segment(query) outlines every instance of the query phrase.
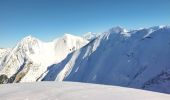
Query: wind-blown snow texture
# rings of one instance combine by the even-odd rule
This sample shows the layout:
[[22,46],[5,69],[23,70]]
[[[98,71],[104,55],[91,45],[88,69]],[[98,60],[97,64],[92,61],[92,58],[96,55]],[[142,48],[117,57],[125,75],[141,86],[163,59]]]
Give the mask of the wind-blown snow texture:
[[120,27],[113,28],[99,36],[99,37],[89,43],[89,44],[67,56],[67,58],[60,63],[50,67],[48,71],[43,80],[70,81],[84,82],[115,85],[121,86],[137,88],[155,91],[167,93],[170,93],[170,27],[165,26],[163,27],[154,27],[146,29],[136,30],[128,32]]
[[3,100],[170,100],[170,95],[166,94],[159,93],[141,90],[135,89],[126,88],[122,87],[110,86],[101,85],[80,83],[66,82],[40,82],[36,83],[30,83],[8,84],[0,85],[0,99]]

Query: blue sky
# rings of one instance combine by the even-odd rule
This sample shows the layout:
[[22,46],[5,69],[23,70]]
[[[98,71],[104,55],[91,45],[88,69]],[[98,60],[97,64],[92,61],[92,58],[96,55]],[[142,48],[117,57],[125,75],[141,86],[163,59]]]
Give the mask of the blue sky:
[[128,29],[134,29],[142,27],[146,27],[158,25],[170,25],[170,0],[0,0],[0,47],[12,47],[24,37],[28,35],[34,36],[44,41],[48,41],[52,40],[57,37],[61,36],[65,33],[75,34],[76,35],[80,35],[87,32],[102,32],[107,30],[112,27],[116,26],[120,26],[124,27]]

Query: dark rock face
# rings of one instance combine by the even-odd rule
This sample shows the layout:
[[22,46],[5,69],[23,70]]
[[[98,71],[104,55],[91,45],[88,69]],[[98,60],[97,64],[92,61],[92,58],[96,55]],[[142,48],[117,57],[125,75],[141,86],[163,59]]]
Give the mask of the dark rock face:
[[0,74],[0,84],[3,84],[8,82],[8,77],[6,75],[2,74],[1,76]]

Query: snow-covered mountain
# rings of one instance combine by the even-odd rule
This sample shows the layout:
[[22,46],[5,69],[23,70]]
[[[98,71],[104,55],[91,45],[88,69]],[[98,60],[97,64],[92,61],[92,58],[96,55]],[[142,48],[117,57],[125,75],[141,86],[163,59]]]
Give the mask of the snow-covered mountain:
[[0,59],[6,55],[10,50],[8,47],[8,49],[2,48],[0,48]]
[[83,36],[83,38],[89,41],[90,41],[98,37],[100,35],[98,33],[88,32],[89,33],[85,33]]
[[88,41],[80,37],[74,36],[69,34],[65,34],[64,36],[55,40],[51,42],[43,42],[36,38],[30,36],[26,37],[4,57],[0,63],[0,75],[6,75],[9,79],[6,81],[4,82],[30,82],[37,81],[40,76],[46,71],[48,67],[63,60],[68,54],[80,48],[88,43]]
[[170,30],[170,26],[157,26],[155,27],[145,28],[137,30],[128,31],[120,27],[111,28],[111,29],[92,39],[90,34],[89,36],[91,41],[89,43],[85,38],[74,36],[67,34],[62,37],[55,40],[47,43],[33,37],[29,36],[23,39],[16,47],[9,51],[1,58],[0,63],[0,83],[13,82],[22,82],[45,81],[72,81],[93,83],[114,85],[137,88],[155,91],[167,93],[170,93]]
[[[0,70],[2,67],[1,62],[2,62],[4,58],[5,60],[6,55],[9,53],[11,49],[7,48],[9,49],[1,48],[0,49]],[[1,82],[0,81],[0,83],[1,83]]]
[[0,58],[3,56],[6,51],[6,49],[0,48]]
[[42,80],[70,81],[85,82],[91,83],[106,84],[122,86],[129,87],[144,89],[149,90],[162,92],[166,93],[170,93],[170,34],[170,27],[166,26],[162,27],[156,27],[146,28],[138,30],[129,31],[129,32],[124,29],[119,27],[113,28],[106,32],[105,32],[85,46],[78,50],[68,55],[67,58],[58,64],[51,66],[46,73]]

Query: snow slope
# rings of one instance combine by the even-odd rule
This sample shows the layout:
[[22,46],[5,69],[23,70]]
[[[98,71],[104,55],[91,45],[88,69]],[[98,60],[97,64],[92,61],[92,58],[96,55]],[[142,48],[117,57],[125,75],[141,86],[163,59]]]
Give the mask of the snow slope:
[[47,73],[42,80],[51,81],[55,80],[58,81],[71,81],[84,82],[115,85],[121,86],[137,88],[155,91],[167,93],[170,93],[170,34],[170,27],[165,26],[163,27],[155,27],[147,28],[139,30],[134,30],[129,32],[122,28],[118,27],[113,28],[106,32],[102,34],[94,40],[89,43],[89,44],[67,56],[67,58],[60,63],[52,66],[48,69]]
[[83,36],[83,38],[89,41],[90,41],[98,37],[99,35],[99,34],[91,32],[87,32],[89,33],[85,33]]
[[24,38],[21,42],[17,44],[17,46],[12,49],[4,58],[0,64],[1,66],[0,73],[1,75],[4,74],[9,78],[9,82],[32,82],[37,81],[40,76],[46,71],[48,67],[63,60],[68,54],[80,48],[88,43],[88,41],[80,37],[74,36],[69,34],[65,34],[64,36],[55,40],[51,42],[43,42],[36,38],[29,36]]
[[9,49],[0,48],[0,59],[4,57],[4,56],[11,50]]
[[9,49],[0,48],[0,70],[2,67],[1,62],[2,62],[4,58],[5,60],[5,56],[9,53],[11,49],[7,48]]
[[68,82],[38,82],[36,83],[28,83],[8,84],[0,85],[0,99],[3,100],[170,100],[170,95],[166,94],[159,93],[141,90],[128,88],[113,86],[109,86],[93,84],[78,83]]

